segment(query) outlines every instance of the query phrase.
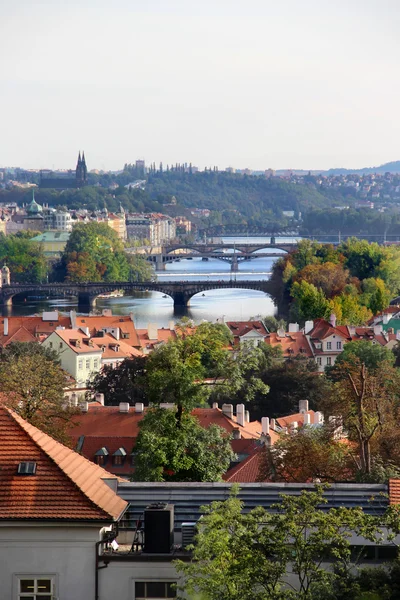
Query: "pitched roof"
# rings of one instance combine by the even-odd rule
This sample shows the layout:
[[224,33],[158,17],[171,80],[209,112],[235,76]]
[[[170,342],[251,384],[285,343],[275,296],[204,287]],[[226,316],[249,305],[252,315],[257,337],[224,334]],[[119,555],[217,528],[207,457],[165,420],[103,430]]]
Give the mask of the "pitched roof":
[[102,359],[130,358],[134,356],[143,356],[142,352],[125,342],[125,340],[117,340],[113,335],[106,335],[98,337],[92,337],[91,339],[96,347],[100,349],[104,348],[102,355]]
[[260,481],[260,472],[262,457],[262,446],[257,446],[249,456],[231,469],[229,469],[223,478],[226,482],[233,483],[255,483]]
[[101,348],[95,344],[89,344],[90,340],[86,334],[81,331],[77,329],[57,329],[53,334],[60,337],[75,353],[80,354],[84,354],[96,352],[101,354]]
[[98,332],[106,328],[119,328],[122,334],[128,335],[130,337],[123,338],[124,342],[139,349],[140,345],[138,334],[133,321],[131,315],[116,315],[88,316],[76,316],[75,320],[77,328],[84,327],[88,327],[91,336],[96,336]]
[[284,358],[294,357],[300,355],[312,358],[313,354],[306,335],[302,332],[291,332],[279,337],[278,333],[270,333],[265,340],[266,343],[273,347],[280,347],[282,351]]
[[314,327],[309,333],[310,339],[324,339],[332,335],[337,335],[343,338],[349,338],[349,334],[348,330],[346,326],[332,326],[328,321],[319,318],[314,321]]
[[[70,318],[59,314],[58,317],[51,321],[44,321],[42,316],[26,317],[7,317],[0,319],[0,348],[6,345],[12,341],[33,341],[43,334],[47,335],[54,331],[58,326],[69,327],[70,325]],[[7,322],[8,334],[4,336],[4,327]],[[32,337],[27,336],[29,333]]]
[[241,337],[251,331],[255,331],[264,337],[267,336],[268,332],[263,322],[261,321],[249,320],[251,321],[242,321],[226,322],[227,327],[229,328],[234,337]]
[[[10,409],[0,406],[0,519],[13,519],[75,521],[106,521],[118,520],[127,507],[127,503],[114,493],[104,480],[112,477],[109,473],[60,443],[30,424]],[[17,473],[19,462],[36,462],[36,471],[34,475],[21,475]]]
[[[280,427],[288,427],[292,424],[296,422],[300,424],[304,424],[304,413],[298,413],[282,417],[276,419],[276,421]],[[305,412],[310,415],[311,423],[314,423],[314,417],[315,413],[312,409]]]

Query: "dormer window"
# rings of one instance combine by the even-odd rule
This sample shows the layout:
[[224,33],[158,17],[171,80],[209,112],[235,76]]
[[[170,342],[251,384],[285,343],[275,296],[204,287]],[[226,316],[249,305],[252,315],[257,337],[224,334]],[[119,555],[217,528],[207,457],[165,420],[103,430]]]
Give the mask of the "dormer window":
[[36,472],[36,462],[20,462],[18,466],[18,471],[17,471],[19,475],[34,475]]
[[116,466],[121,466],[124,464],[126,455],[127,454],[124,448],[120,447],[113,455],[113,465]]
[[102,448],[98,450],[95,454],[95,460],[96,464],[101,465],[105,465],[107,461],[109,453],[106,447],[102,447]]

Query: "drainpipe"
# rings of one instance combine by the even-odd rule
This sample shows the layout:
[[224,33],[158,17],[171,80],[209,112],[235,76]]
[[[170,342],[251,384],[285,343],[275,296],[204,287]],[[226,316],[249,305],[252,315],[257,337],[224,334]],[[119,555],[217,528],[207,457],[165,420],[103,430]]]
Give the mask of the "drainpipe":
[[[101,545],[111,542],[117,537],[118,533],[118,523],[115,530],[111,532],[100,541],[95,543],[95,593],[94,600],[99,600],[99,570],[107,568],[110,561],[109,557],[100,557],[99,553],[99,549]],[[104,562],[101,566],[100,562]]]

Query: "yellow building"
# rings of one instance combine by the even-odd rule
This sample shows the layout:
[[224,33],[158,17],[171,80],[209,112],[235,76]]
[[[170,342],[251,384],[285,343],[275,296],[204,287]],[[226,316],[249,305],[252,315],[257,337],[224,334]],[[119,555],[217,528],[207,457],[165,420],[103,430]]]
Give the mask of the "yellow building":
[[50,257],[57,257],[61,255],[65,247],[70,235],[70,232],[58,231],[47,231],[42,234],[38,235],[30,240],[42,244],[45,256]]

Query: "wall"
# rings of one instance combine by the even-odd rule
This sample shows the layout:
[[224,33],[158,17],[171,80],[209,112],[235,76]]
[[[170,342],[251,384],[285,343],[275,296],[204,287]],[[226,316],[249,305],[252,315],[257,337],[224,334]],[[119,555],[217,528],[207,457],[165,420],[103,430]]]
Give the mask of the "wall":
[[[94,598],[95,564],[95,543],[99,540],[100,530],[99,526],[78,525],[63,526],[43,524],[36,526],[16,523],[9,526],[0,524],[0,579],[1,583],[0,598],[6,600],[16,600],[16,575],[56,575],[56,597],[60,600],[90,600]],[[116,598],[119,596],[108,596]]]
[[107,568],[99,571],[99,600],[107,600],[111,599],[122,600],[135,600],[135,581],[166,581],[175,582],[178,580],[175,569],[170,561],[160,562],[130,560],[125,562],[111,561]]

